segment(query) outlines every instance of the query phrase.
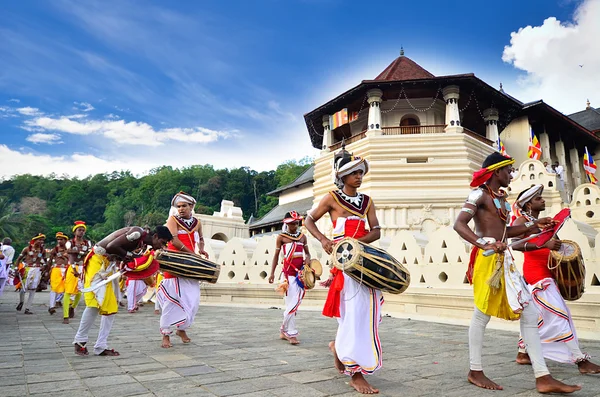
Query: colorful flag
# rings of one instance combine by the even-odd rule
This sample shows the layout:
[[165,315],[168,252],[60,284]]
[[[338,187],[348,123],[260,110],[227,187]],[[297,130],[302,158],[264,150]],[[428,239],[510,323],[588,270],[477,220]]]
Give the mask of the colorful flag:
[[497,149],[500,153],[501,154],[508,157],[509,156],[502,141],[501,140],[499,136],[496,143]]
[[343,125],[348,123],[348,112],[347,108],[344,108],[330,117],[330,125],[332,130],[337,128]]
[[349,121],[351,122],[357,119],[358,119],[359,115],[359,112],[355,111],[353,112],[352,112],[350,116],[350,120]]
[[597,166],[594,161],[587,148],[586,146],[585,149],[584,157],[583,161],[584,169],[590,183],[595,184],[596,184],[598,180],[595,176],[595,171],[596,173]]
[[541,145],[533,131],[534,130],[530,127],[529,147],[528,150],[528,157],[535,160],[540,160],[542,154]]

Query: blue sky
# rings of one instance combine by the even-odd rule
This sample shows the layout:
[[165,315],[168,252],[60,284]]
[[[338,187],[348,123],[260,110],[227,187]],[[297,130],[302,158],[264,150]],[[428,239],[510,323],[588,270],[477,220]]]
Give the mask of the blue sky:
[[[553,36],[562,37],[569,23],[593,29],[598,0],[575,1],[559,0],[508,1],[496,2],[466,1],[456,3],[444,1],[412,2],[382,0],[372,3],[325,0],[193,1],[48,1],[0,2],[0,175],[54,172],[80,176],[124,168],[139,174],[159,165],[180,166],[209,163],[218,168],[248,166],[258,170],[271,169],[283,161],[318,154],[311,147],[301,116],[364,79],[372,79],[398,56],[401,44],[405,49],[406,55],[436,75],[472,72],[495,87],[502,81],[507,91],[525,101],[553,95],[550,85],[557,71],[547,72],[547,62],[529,59],[530,48],[544,48],[552,54]],[[585,98],[562,103],[558,94],[555,106],[566,113],[583,109]],[[511,43],[511,33],[527,26],[538,27],[528,34],[526,30]],[[503,60],[504,48],[511,44],[515,54]],[[575,13],[585,7],[586,18],[576,18]],[[555,17],[562,25],[544,23],[550,17]]]

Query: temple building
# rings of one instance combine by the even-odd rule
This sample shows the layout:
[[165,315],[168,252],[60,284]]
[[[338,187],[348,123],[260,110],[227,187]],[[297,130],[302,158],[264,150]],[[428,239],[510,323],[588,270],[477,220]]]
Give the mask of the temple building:
[[[315,205],[327,191],[332,190],[331,167],[334,153],[345,141],[346,149],[369,160],[371,167],[363,182],[362,191],[375,199],[384,236],[392,236],[402,229],[426,233],[453,222],[468,193],[471,176],[488,154],[497,149],[498,137],[502,140],[508,154],[516,159],[516,168],[528,159],[530,130],[534,132],[541,144],[542,159],[562,165],[565,171],[561,179],[556,175],[532,174],[530,169],[520,171],[510,188],[526,187],[545,178],[552,207],[559,208],[569,201],[576,187],[586,182],[582,159],[586,146],[593,155],[600,145],[600,139],[591,128],[596,127],[583,123],[584,116],[577,114],[566,116],[541,100],[525,104],[500,89],[495,89],[471,73],[436,77],[402,53],[373,80],[366,80],[306,114],[304,118],[312,144],[320,153],[315,161],[313,194]],[[340,111],[344,113],[340,125],[332,125]],[[326,228],[330,222],[322,219],[321,226]]]

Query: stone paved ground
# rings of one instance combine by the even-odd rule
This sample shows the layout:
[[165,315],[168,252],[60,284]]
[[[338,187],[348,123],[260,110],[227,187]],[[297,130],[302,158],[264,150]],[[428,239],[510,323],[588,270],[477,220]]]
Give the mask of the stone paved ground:
[[[110,338],[112,346],[123,354],[116,358],[74,355],[71,343],[78,325],[78,317],[68,325],[62,325],[60,315],[50,316],[47,312],[47,292],[38,294],[34,308],[35,315],[27,316],[15,311],[16,293],[9,291],[0,300],[0,396],[42,395],[46,397],[59,396],[231,396],[357,396],[348,385],[348,378],[337,374],[332,367],[332,357],[327,348],[327,342],[333,338],[336,327],[335,320],[325,318],[315,311],[301,311],[298,316],[302,345],[292,346],[277,338],[282,310],[201,305],[194,328],[189,332],[193,342],[186,346],[176,340],[172,349],[161,349],[157,318],[148,304],[137,314],[119,313]],[[532,368],[514,364],[516,335],[510,332],[488,330],[485,348],[484,364],[489,374],[506,389],[501,392],[484,391],[468,384],[465,379],[467,368],[467,328],[414,321],[385,317],[380,332],[384,353],[384,367],[369,379],[380,389],[383,396],[535,396]],[[577,367],[550,363],[550,370],[557,378],[584,386],[577,396],[600,396],[600,377],[578,375]],[[582,341],[583,348],[600,357],[600,341]],[[94,327],[91,336],[93,340],[98,332]]]

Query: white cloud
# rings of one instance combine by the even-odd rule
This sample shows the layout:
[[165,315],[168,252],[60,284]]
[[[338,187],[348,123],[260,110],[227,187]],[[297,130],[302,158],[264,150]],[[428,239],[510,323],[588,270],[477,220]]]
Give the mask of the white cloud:
[[169,141],[174,141],[190,143],[210,143],[222,139],[228,138],[233,132],[213,130],[201,127],[187,128],[171,128],[156,130],[149,124],[141,122],[127,122],[123,120],[79,120],[67,117],[54,118],[43,116],[24,121],[25,127],[50,131],[54,131],[78,135],[100,135],[111,140],[116,144],[151,146],[159,146]]
[[565,113],[570,113],[585,109],[585,100],[589,98],[593,106],[600,107],[600,45],[600,0],[585,0],[578,7],[574,15],[573,22],[561,22],[553,17],[547,18],[541,26],[528,26],[511,33],[510,45],[504,48],[502,60],[528,73],[519,79],[518,84],[510,94],[526,101],[541,99]]
[[43,114],[44,113],[40,112],[38,108],[35,108],[27,106],[28,107],[24,107],[18,108],[16,110],[17,112],[23,115],[30,116],[38,116]]
[[60,141],[60,135],[56,134],[35,133],[35,134],[30,135],[25,139],[28,141],[37,144],[55,144],[62,143],[62,141]]
[[13,99],[9,99],[8,102],[11,102],[20,103],[20,100],[15,98],[11,98]]
[[86,102],[74,102],[75,106],[74,109],[79,110],[84,112],[88,112],[95,109],[90,103]]

